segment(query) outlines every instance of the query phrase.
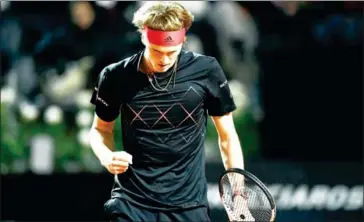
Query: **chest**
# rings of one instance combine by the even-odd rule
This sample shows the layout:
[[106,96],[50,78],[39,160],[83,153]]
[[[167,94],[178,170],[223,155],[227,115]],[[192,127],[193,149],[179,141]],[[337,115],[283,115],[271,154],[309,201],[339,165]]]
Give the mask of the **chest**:
[[178,128],[183,126],[194,125],[198,123],[205,113],[205,101],[207,96],[207,92],[202,82],[195,80],[191,80],[187,81],[177,81],[173,87],[172,83],[168,90],[163,92],[157,91],[150,85],[147,86],[139,90],[128,102],[123,105],[121,110],[125,121],[126,121],[132,126],[139,128],[155,129],[174,128]]

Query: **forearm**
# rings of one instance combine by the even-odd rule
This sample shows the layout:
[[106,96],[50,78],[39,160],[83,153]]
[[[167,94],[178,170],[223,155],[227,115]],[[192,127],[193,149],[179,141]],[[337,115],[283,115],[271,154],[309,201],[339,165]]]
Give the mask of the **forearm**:
[[92,128],[89,135],[90,139],[90,144],[93,151],[102,164],[104,163],[104,160],[108,158],[111,154],[114,149],[114,135],[113,133],[101,131],[95,128]]
[[244,169],[244,161],[243,154],[240,142],[238,137],[236,133],[235,134],[228,137],[223,138],[219,137],[219,145],[222,159],[225,169],[236,168]]

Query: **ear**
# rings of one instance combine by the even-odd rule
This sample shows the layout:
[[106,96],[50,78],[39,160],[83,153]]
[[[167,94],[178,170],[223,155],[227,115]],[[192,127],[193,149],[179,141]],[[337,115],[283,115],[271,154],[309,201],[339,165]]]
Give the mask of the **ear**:
[[182,48],[187,48],[187,36],[185,36],[184,39],[183,43]]
[[147,41],[146,37],[145,32],[142,31],[141,34],[141,41],[145,47],[147,45],[147,43],[146,45]]

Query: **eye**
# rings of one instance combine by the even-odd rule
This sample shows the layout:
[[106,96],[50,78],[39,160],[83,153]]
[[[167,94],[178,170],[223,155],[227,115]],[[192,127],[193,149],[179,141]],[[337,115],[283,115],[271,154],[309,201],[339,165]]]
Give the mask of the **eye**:
[[169,52],[168,55],[170,56],[176,53],[176,51],[171,51],[173,52]]
[[161,55],[163,54],[159,51],[153,49],[153,53],[156,55]]
[[173,56],[176,52],[177,54],[177,51],[163,52],[159,51],[155,49],[152,49],[153,53],[157,56],[164,56],[162,55]]

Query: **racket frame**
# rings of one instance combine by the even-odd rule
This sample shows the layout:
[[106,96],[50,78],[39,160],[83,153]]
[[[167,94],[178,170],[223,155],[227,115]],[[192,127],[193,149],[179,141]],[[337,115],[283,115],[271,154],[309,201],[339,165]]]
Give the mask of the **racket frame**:
[[259,186],[265,194],[268,199],[269,203],[270,202],[272,209],[271,207],[272,212],[272,216],[270,221],[274,221],[274,220],[276,216],[276,204],[273,197],[269,191],[269,190],[265,184],[256,177],[256,176],[249,172],[245,170],[238,168],[229,168],[222,173],[219,179],[219,188],[220,198],[222,198],[223,191],[222,190],[221,182],[223,177],[228,174],[231,173],[237,173],[241,174],[245,177],[249,178]]

